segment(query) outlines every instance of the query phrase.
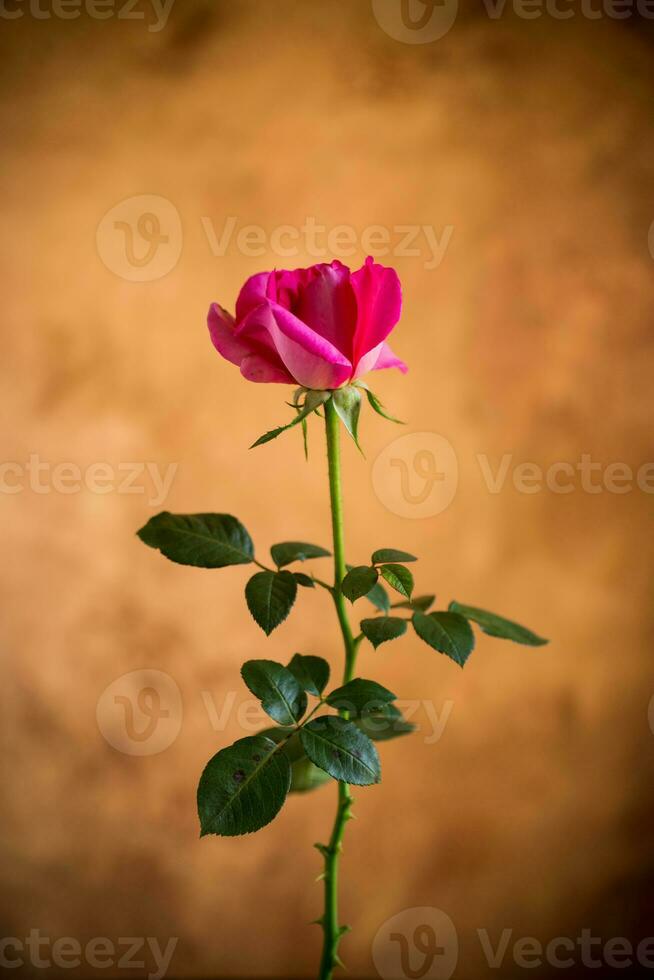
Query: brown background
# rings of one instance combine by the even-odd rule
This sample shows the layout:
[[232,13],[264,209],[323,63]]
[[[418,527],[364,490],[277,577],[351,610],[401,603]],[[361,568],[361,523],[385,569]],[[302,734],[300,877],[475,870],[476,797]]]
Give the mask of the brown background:
[[[307,467],[296,433],[249,453],[254,436],[285,419],[287,388],[248,385],[209,345],[204,320],[211,299],[231,308],[242,279],[263,267],[310,264],[311,257],[243,256],[232,241],[224,258],[212,254],[201,222],[298,226],[308,215],[325,224],[454,226],[442,265],[427,271],[422,257],[389,257],[404,282],[404,317],[393,342],[411,373],[375,375],[375,389],[413,432],[439,432],[452,443],[459,461],[459,489],[451,506],[438,516],[413,521],[393,514],[371,486],[372,463],[399,431],[369,412],[362,423],[366,460],[345,447],[348,546],[356,562],[384,544],[419,553],[418,588],[511,614],[552,638],[551,646],[535,651],[482,638],[464,673],[411,637],[361,657],[361,666],[402,696],[454,704],[441,741],[427,745],[423,734],[384,746],[382,786],[356,792],[357,821],[348,826],[342,915],[355,929],[343,948],[352,975],[374,975],[370,948],[381,923],[406,907],[437,906],[453,918],[462,947],[457,977],[487,977],[475,930],[551,939],[589,928],[604,939],[652,935],[652,821],[651,641],[652,497],[644,493],[517,493],[510,480],[499,494],[489,494],[475,457],[483,452],[495,470],[504,452],[518,462],[623,461],[635,468],[652,459],[653,261],[647,238],[653,216],[652,25],[610,20],[531,21],[463,9],[450,33],[432,45],[402,45],[382,32],[367,3],[240,0],[238,4],[177,1],[165,30],[150,33],[143,22],[21,19],[2,23],[3,327],[3,460],[24,463],[32,452],[47,462],[179,464],[166,509],[235,512],[248,526],[263,558],[270,543],[289,538],[328,543],[325,467],[317,419]],[[55,937],[179,936],[170,975],[299,977],[312,974],[318,951],[319,857],[310,845],[326,837],[334,799],[330,788],[289,802],[273,825],[250,839],[199,841],[194,800],[197,778],[209,755],[243,733],[233,713],[225,731],[212,730],[206,698],[220,708],[229,691],[246,700],[238,669],[246,657],[285,659],[296,649],[340,661],[338,634],[324,595],[304,591],[290,619],[268,641],[247,616],[242,598],[247,569],[203,572],[172,565],[141,545],[133,533],[154,511],[145,494],[36,493],[28,488],[2,497],[2,717],[4,726],[1,887],[2,935],[25,937],[32,927]],[[177,267],[159,280],[131,283],[107,268],[95,247],[98,222],[115,203],[140,193],[164,196],[182,215],[183,246]],[[119,752],[104,740],[96,722],[96,703],[111,681],[145,667],[174,677],[184,702],[180,735],[166,751],[139,758]],[[525,975],[508,961],[501,976]]]

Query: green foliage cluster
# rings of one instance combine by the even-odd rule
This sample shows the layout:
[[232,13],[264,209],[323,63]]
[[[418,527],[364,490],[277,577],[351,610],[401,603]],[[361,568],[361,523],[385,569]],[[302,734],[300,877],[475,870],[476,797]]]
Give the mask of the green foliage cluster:
[[[260,830],[278,814],[290,792],[308,792],[332,780],[362,787],[380,782],[381,766],[376,743],[406,735],[413,730],[395,704],[396,695],[375,681],[358,677],[326,693],[330,676],[329,663],[320,657],[296,653],[286,665],[265,659],[248,660],[241,669],[243,681],[275,725],[256,735],[243,738],[213,755],[200,778],[197,800],[202,835],[236,836]],[[299,587],[322,587],[334,596],[336,588],[352,603],[364,598],[377,613],[361,619],[357,644],[366,638],[375,649],[404,635],[410,625],[422,642],[463,668],[475,646],[474,624],[488,635],[535,647],[548,642],[521,625],[482,609],[452,601],[445,610],[433,610],[435,595],[414,596],[414,576],[407,566],[417,560],[411,553],[386,547],[372,552],[369,564],[350,566],[339,587],[330,585],[311,574],[290,569],[294,564],[331,556],[325,547],[293,540],[271,546],[272,568],[257,561],[251,536],[241,522],[231,515],[213,513],[181,515],[162,512],[154,517],[138,532],[142,541],[175,563],[211,569],[252,563],[259,567],[245,585],[245,600],[252,617],[267,636],[286,620],[296,601]]]

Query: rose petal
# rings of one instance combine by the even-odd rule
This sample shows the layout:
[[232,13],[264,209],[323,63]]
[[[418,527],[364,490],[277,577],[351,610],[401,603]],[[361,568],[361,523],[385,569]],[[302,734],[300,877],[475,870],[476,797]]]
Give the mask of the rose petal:
[[242,320],[237,322],[234,329],[235,337],[248,344],[250,349],[254,349],[264,354],[269,354],[273,360],[279,360],[279,356],[269,330],[270,314],[268,300],[251,310]]
[[356,366],[354,379],[358,379],[370,371],[396,367],[403,373],[407,373],[408,369],[407,365],[393,353],[390,347],[387,343],[383,342],[362,357]]
[[275,302],[294,313],[300,291],[309,284],[314,277],[317,266],[312,267],[293,270],[277,270],[271,274],[267,290],[267,297],[270,301]]
[[307,388],[322,389],[331,389],[339,387],[352,376],[352,364],[332,343],[317,333],[287,310],[275,303],[269,303],[269,318],[267,326],[281,360],[297,382]]
[[250,353],[251,349],[246,343],[234,336],[234,318],[217,303],[213,303],[210,308],[207,321],[212,342],[214,346],[223,357],[235,364],[240,366],[243,357]]
[[357,308],[356,299],[350,283],[350,270],[339,262],[335,262],[330,265],[317,266],[315,278],[300,292],[297,306],[294,311],[299,319],[310,326],[315,332],[327,340],[351,361],[353,353],[353,339],[357,318]]
[[388,344],[384,342],[381,346],[379,357],[372,370],[377,370],[389,368],[398,368],[404,374],[408,373],[408,368],[407,364],[395,355]]
[[269,272],[263,272],[252,276],[246,281],[241,290],[238,298],[236,302],[236,319],[240,322],[251,310],[260,305],[266,300],[269,282],[273,274]]
[[351,275],[351,282],[357,301],[358,317],[354,341],[354,362],[358,362],[366,354],[386,339],[399,319],[401,311],[402,299],[400,282],[395,270],[377,264],[368,256],[363,267]]
[[209,310],[208,323],[211,339],[215,347],[223,357],[240,367],[243,376],[252,381],[264,382],[293,383],[293,378],[285,368],[274,349],[267,350],[257,343],[256,338],[237,336],[234,332],[234,318],[215,302]]
[[267,358],[255,353],[245,355],[240,366],[241,373],[246,380],[259,383],[281,383],[294,384],[294,379],[284,367],[272,363]]

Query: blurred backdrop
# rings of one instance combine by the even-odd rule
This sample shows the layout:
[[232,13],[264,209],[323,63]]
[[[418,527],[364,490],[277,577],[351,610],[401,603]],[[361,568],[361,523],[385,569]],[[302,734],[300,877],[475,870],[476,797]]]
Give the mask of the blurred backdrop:
[[[497,610],[552,638],[550,646],[533,650],[482,637],[464,672],[414,638],[362,653],[361,660],[413,710],[420,732],[382,747],[384,782],[356,792],[356,820],[348,827],[343,878],[343,919],[354,927],[342,950],[353,977],[523,977],[533,936],[544,948],[537,976],[557,976],[567,956],[575,977],[591,972],[585,929],[602,976],[637,974],[654,965],[652,908],[654,720],[651,611],[653,454],[652,435],[654,236],[652,21],[647,13],[596,2],[583,7],[524,4],[401,5],[399,0],[276,0],[68,3],[5,1],[0,29],[3,325],[1,701],[4,734],[0,905],[3,967],[20,976],[309,977],[319,952],[320,859],[312,844],[326,838],[335,799],[331,787],[290,801],[268,829],[244,839],[199,839],[194,798],[198,776],[212,753],[261,724],[238,674],[246,657],[286,660],[295,650],[340,662],[339,636],[323,595],[305,589],[291,618],[267,640],[248,616],[241,593],[250,570],[199,571],[170,564],[138,542],[134,531],[159,510],[233,512],[247,525],[263,558],[271,543],[294,538],[329,545],[325,462],[320,424],[312,422],[308,465],[297,432],[250,452],[259,433],[287,419],[287,388],[249,385],[210,346],[204,318],[212,299],[231,309],[242,280],[256,271],[338,258],[357,267],[368,252],[399,270],[405,311],[392,345],[411,367],[407,378],[388,371],[370,379],[386,406],[408,423],[402,430],[366,411],[361,425],[365,459],[345,446],[347,533],[352,562],[366,561],[372,547],[400,546],[419,555],[417,590]],[[388,936],[434,922],[448,956],[397,967]]]

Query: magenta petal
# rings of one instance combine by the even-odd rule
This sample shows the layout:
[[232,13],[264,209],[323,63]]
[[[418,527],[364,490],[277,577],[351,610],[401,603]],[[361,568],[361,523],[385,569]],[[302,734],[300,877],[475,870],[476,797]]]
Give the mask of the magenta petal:
[[241,290],[238,298],[236,302],[236,318],[240,322],[251,310],[265,302],[271,276],[271,272],[263,272],[252,276],[246,281]]
[[296,381],[307,388],[322,389],[331,389],[339,387],[351,378],[352,364],[331,342],[317,334],[308,326],[287,310],[275,303],[270,303],[268,329],[281,359]]
[[258,383],[281,383],[294,384],[294,379],[283,366],[279,366],[273,363],[265,357],[255,353],[245,355],[240,366],[241,373],[246,380]]
[[234,318],[217,303],[213,303],[210,308],[207,321],[212,342],[214,346],[222,356],[231,362],[240,366],[243,357],[251,352],[251,347],[244,341],[234,336]]
[[366,354],[386,339],[399,319],[401,311],[402,299],[400,282],[395,270],[377,264],[368,256],[363,267],[351,275],[351,282],[357,301],[358,317],[354,341],[354,362],[358,361]]
[[380,354],[372,370],[377,370],[389,368],[397,368],[405,375],[408,371],[408,365],[395,355],[388,344],[384,342],[381,346]]
[[353,338],[357,320],[357,310],[356,299],[350,283],[350,270],[340,263],[316,267],[316,277],[301,291],[295,314],[315,332],[327,340],[351,361],[353,353]]
[[278,303],[288,309],[292,309],[300,292],[313,278],[318,267],[312,267],[293,270],[277,270],[271,275],[267,290],[267,297],[270,301]]
[[234,331],[236,337],[249,345],[250,349],[268,356],[281,364],[275,345],[268,328],[271,317],[268,300],[254,308],[241,320],[236,323]]
[[407,365],[393,353],[390,347],[387,343],[383,342],[362,357],[356,366],[354,377],[356,380],[370,371],[388,368],[397,368],[403,373],[407,373],[408,369]]
[[[211,339],[215,347],[223,357],[240,367],[242,375],[249,380],[259,382],[293,383],[293,379],[280,360],[274,349],[267,350],[249,336],[236,336],[234,332],[234,321],[232,316],[214,302],[209,311],[208,322]],[[266,340],[271,340],[266,333]]]

